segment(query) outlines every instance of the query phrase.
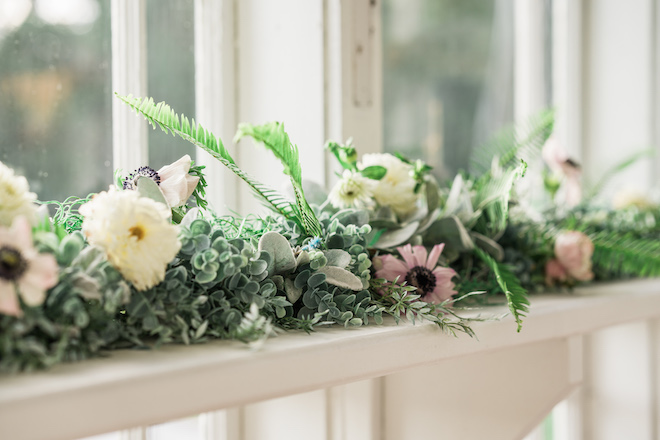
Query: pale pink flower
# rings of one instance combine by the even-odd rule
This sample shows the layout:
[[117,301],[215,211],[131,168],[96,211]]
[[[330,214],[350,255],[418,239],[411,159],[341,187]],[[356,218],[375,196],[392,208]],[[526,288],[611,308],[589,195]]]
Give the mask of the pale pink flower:
[[58,278],[58,267],[54,256],[49,254],[39,254],[33,246],[30,222],[23,215],[15,218],[10,229],[0,227],[0,313],[16,316],[22,316],[22,311],[18,299],[19,294],[25,304],[29,306],[36,306],[44,302],[46,294],[46,290],[56,285]]
[[191,165],[191,158],[188,154],[173,163],[162,167],[157,172],[160,177],[160,188],[170,207],[178,207],[184,205],[193,193],[199,181],[199,177],[190,175],[189,172]]
[[592,271],[592,258],[594,246],[591,240],[584,233],[577,231],[566,231],[561,233],[556,237],[554,249],[556,259],[571,278],[581,281],[588,281],[592,279],[594,275]]
[[546,142],[542,149],[542,157],[552,172],[564,177],[564,187],[563,196],[568,207],[574,207],[580,203],[582,196],[582,192],[580,180],[581,176],[581,168],[576,162],[570,159],[567,152],[557,139],[552,135]]
[[565,268],[560,264],[558,260],[552,259],[546,263],[545,268],[545,281],[546,285],[550,286],[554,285],[556,281],[562,283],[567,280],[567,273]]
[[424,246],[412,246],[408,244],[401,247],[396,247],[404,262],[391,255],[376,256],[374,260],[374,266],[376,270],[375,276],[393,282],[398,279],[399,284],[404,282],[417,288],[417,293],[422,295],[422,300],[429,303],[440,303],[458,293],[454,290],[455,284],[450,280],[457,274],[453,269],[436,265],[444,247],[444,244],[435,245],[429,254]]

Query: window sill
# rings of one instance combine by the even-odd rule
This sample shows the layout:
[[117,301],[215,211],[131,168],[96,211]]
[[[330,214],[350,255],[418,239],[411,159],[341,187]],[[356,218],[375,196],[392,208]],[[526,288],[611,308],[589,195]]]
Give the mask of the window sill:
[[[630,281],[592,286],[580,289],[574,294],[536,296],[532,298],[532,311],[526,319],[521,333],[516,333],[512,318],[473,324],[478,339],[445,336],[432,324],[388,324],[348,330],[336,327],[323,328],[310,336],[303,333],[289,333],[270,340],[257,352],[238,342],[217,341],[191,347],[170,345],[151,351],[115,351],[108,357],[74,364],[60,365],[46,372],[0,377],[0,429],[3,438],[22,439],[69,439],[141,425],[155,424],[185,416],[386,375],[414,367],[450,359],[585,334],[601,328],[660,316],[660,279]],[[485,316],[505,312],[502,306],[480,311]]]

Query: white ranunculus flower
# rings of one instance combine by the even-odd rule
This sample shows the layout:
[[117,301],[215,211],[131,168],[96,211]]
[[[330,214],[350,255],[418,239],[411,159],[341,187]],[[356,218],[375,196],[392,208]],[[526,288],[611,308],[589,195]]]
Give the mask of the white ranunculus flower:
[[387,172],[381,180],[375,181],[374,196],[379,205],[390,207],[399,217],[404,217],[416,210],[419,194],[414,194],[414,188],[416,183],[412,175],[412,166],[405,163],[393,155],[385,153],[385,154],[364,154],[358,168],[362,169],[371,166],[378,165],[386,168]]
[[342,209],[347,208],[355,208],[362,209],[367,208],[374,204],[373,199],[373,188],[376,181],[364,177],[358,173],[349,170],[345,170],[342,177],[334,186],[328,196],[330,203],[336,208]]
[[166,268],[179,251],[181,244],[178,238],[178,228],[168,221],[169,209],[163,204],[145,197],[140,197],[136,191],[118,191],[112,186],[109,191],[98,194],[89,202],[80,207],[80,213],[84,216],[83,231],[92,245],[98,246],[104,250],[111,264],[121,273],[124,278],[132,283],[137,290],[145,290],[156,285],[164,279]]
[[31,222],[34,222],[36,207],[34,203],[36,199],[36,195],[29,191],[29,186],[26,178],[22,176],[16,176],[13,170],[0,162],[0,226],[9,227],[17,216],[23,216]]
[[199,177],[188,174],[191,166],[191,158],[188,154],[173,163],[165,166],[158,170],[157,172],[160,177],[160,188],[164,195],[167,201],[171,207],[178,207],[184,205],[193,193],[199,181]]

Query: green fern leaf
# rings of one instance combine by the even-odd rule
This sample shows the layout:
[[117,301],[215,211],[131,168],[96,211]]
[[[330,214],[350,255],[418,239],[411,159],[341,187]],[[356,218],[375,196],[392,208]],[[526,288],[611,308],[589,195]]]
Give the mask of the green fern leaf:
[[489,267],[494,275],[499,286],[505,294],[509,308],[517,324],[517,331],[520,332],[522,327],[522,319],[529,311],[529,307],[530,303],[527,294],[527,290],[521,286],[520,282],[513,273],[508,265],[496,262],[491,256],[479,248],[475,248],[475,252],[480,259]]
[[649,239],[639,238],[629,234],[622,234],[617,231],[604,231],[590,235],[594,246],[593,263],[595,269],[617,276],[626,275],[645,277],[660,276],[660,242]]
[[287,218],[292,220],[305,230],[305,224],[302,219],[297,206],[273,189],[257,181],[238,167],[220,139],[194,121],[190,122],[185,116],[179,117],[168,105],[163,102],[155,104],[152,98],[143,99],[115,94],[118,98],[135,110],[137,114],[142,114],[152,126],[161,128],[164,132],[176,135],[203,149],[219,161],[231,171],[249,185],[257,197],[268,207]]
[[490,140],[475,150],[471,158],[470,173],[476,176],[488,175],[492,165],[493,157],[499,157],[499,167],[508,168],[514,165],[522,159],[528,162],[532,162],[539,155],[541,148],[545,143],[553,130],[554,122],[554,110],[544,110],[530,118],[521,125],[512,125],[503,129]]
[[298,211],[305,229],[309,235],[321,236],[321,227],[314,213],[308,203],[304,195],[302,184],[302,172],[299,157],[299,151],[297,146],[291,142],[287,133],[285,132],[283,124],[276,122],[272,122],[263,125],[255,126],[248,124],[240,124],[236,135],[233,141],[237,142],[243,137],[248,136],[261,143],[276,156],[276,158],[283,164],[285,174],[289,175],[295,195]]

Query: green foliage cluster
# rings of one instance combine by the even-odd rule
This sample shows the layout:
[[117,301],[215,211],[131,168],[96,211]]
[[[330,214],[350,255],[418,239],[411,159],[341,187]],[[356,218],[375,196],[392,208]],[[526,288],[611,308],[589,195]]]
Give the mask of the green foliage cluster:
[[0,314],[0,371],[32,370],[51,366],[59,362],[80,360],[98,355],[101,350],[120,345],[124,330],[116,318],[122,304],[130,294],[130,287],[109,263],[99,249],[85,245],[83,236],[77,232],[60,238],[55,232],[41,231],[35,235],[35,245],[40,251],[53,254],[61,268],[59,283],[49,291],[44,305],[37,307],[23,307],[24,315],[20,318]]

